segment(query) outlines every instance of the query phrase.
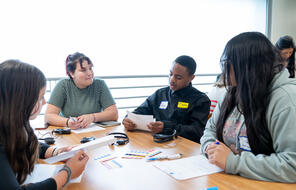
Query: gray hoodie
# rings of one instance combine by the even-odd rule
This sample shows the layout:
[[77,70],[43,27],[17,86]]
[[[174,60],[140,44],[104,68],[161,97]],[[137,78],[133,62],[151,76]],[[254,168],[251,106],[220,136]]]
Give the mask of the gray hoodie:
[[[263,154],[259,154],[255,156],[252,152],[244,151],[236,155],[231,152],[228,156],[226,164],[225,173],[238,174],[245,177],[259,180],[283,182],[292,183],[296,183],[296,105],[296,80],[288,78],[290,73],[285,69],[278,74],[277,73],[272,82],[271,97],[269,105],[267,109],[266,117],[267,125],[273,141],[273,147],[276,152],[268,156]],[[201,143],[201,151],[204,155],[206,147],[217,139],[216,134],[216,124],[220,111],[220,105],[218,105],[214,111],[212,116],[207,123],[204,133],[200,141]]]

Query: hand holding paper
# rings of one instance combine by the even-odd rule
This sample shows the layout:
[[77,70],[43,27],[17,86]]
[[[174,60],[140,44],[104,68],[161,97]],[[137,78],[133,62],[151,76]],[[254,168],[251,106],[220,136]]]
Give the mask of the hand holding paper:
[[70,151],[69,152],[65,152],[56,156],[46,159],[44,161],[51,164],[54,163],[73,157],[79,150],[89,151],[105,145],[109,145],[116,142],[116,138],[113,137],[115,136],[105,136],[89,142],[79,145],[75,147]]
[[145,115],[135,114],[131,112],[127,111],[127,118],[128,118],[135,123],[136,127],[135,129],[137,129],[147,131],[152,131],[148,128],[148,124],[155,121],[153,117],[153,115]]

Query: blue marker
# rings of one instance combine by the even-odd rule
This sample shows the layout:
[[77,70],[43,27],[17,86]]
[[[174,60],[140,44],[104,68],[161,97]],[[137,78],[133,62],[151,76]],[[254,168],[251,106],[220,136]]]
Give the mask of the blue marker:
[[211,187],[203,189],[204,190],[218,190],[218,187],[216,185],[215,187]]
[[219,145],[221,143],[218,141],[217,140],[215,144]]
[[71,121],[77,122],[74,118],[70,116],[69,119],[73,120]]

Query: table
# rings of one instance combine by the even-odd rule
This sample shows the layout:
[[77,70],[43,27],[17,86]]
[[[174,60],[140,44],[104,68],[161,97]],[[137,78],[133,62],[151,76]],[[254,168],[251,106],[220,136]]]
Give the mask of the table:
[[[210,187],[217,186],[219,190],[255,189],[282,190],[287,190],[296,189],[296,184],[289,184],[268,182],[252,180],[235,175],[230,175],[223,172],[214,174],[181,181],[176,180],[152,165],[153,164],[142,159],[126,159],[118,158],[123,168],[108,169],[97,161],[93,159],[107,153],[122,155],[130,150],[140,150],[147,151],[151,149],[161,150],[165,154],[183,153],[183,158],[200,154],[199,144],[181,137],[169,142],[159,144],[154,142],[151,133],[140,131],[125,131],[123,126],[108,127],[104,130],[90,133],[77,134],[73,133],[70,135],[62,135],[57,138],[55,146],[61,147],[79,143],[82,137],[88,136],[103,137],[109,132],[126,132],[130,139],[130,141],[127,145],[119,146],[105,146],[88,153],[89,157],[90,157],[80,184],[69,184],[63,189],[70,190],[134,190],[138,189],[145,190],[165,190],[194,189],[196,190]],[[49,127],[51,130],[53,127]]]

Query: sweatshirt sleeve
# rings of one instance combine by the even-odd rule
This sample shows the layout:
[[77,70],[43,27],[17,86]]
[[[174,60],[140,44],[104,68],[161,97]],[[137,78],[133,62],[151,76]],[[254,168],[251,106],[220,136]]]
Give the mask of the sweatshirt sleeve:
[[45,159],[45,154],[47,150],[50,146],[47,144],[40,142],[39,143],[39,158],[41,159]]
[[296,183],[296,140],[295,136],[296,132],[295,120],[296,110],[295,106],[290,106],[283,109],[274,109],[276,110],[281,110],[276,114],[269,120],[268,125],[273,141],[273,145],[275,152],[269,156],[261,154],[255,156],[253,153],[244,151],[239,155],[235,155],[232,153],[230,153],[227,159],[225,173],[238,174],[248,178],[260,180],[281,182],[292,183]]

